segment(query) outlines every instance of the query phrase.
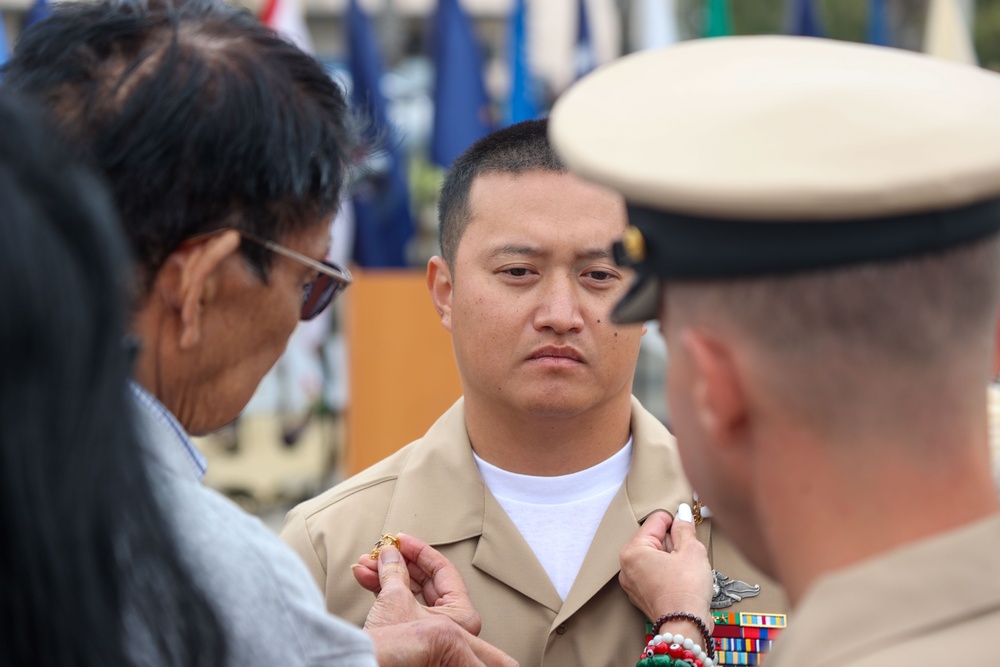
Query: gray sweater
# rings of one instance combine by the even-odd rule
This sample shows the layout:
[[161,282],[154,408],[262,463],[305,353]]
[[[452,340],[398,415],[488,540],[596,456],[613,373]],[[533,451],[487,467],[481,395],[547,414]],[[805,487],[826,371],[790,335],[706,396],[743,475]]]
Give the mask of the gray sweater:
[[322,596],[298,556],[259,521],[220,494],[204,486],[182,438],[186,437],[162,406],[137,399],[138,425],[148,452],[152,481],[174,526],[183,557],[216,608],[228,636],[229,666],[238,667],[313,667],[332,665],[347,667],[376,667],[374,649],[368,637],[359,629],[327,613]]

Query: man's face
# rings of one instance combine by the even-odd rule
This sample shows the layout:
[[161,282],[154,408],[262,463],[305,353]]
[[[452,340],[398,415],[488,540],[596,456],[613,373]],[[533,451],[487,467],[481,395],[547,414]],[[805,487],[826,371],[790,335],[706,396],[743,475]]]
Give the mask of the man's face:
[[[292,333],[299,321],[304,289],[315,278],[316,272],[303,264],[274,253],[267,281],[262,281],[238,252],[227,260],[230,264],[220,277],[218,307],[207,309],[201,357],[197,398],[201,403],[196,409],[197,420],[186,426],[194,433],[208,432],[232,421],[246,405],[264,376],[282,354]],[[330,224],[318,224],[303,232],[278,240],[283,245],[316,260],[324,259],[329,251]]]
[[611,244],[621,236],[626,226],[625,208],[619,196],[568,174],[538,171],[518,175],[488,174],[476,177],[469,194],[470,221],[460,239],[453,267],[450,317],[442,319],[450,331],[467,401],[481,401],[516,414],[546,416],[575,416],[615,399],[628,401],[643,327],[611,325],[608,314],[629,285],[632,276],[616,266],[609,254]]

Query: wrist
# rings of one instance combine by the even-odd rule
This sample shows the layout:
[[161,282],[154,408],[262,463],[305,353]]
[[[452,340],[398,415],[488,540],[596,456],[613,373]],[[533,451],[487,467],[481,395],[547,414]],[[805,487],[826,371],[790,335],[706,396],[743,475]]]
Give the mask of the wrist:
[[679,634],[699,642],[709,656],[714,658],[714,643],[712,637],[712,632],[714,628],[714,620],[711,614],[707,614],[707,620],[687,612],[674,612],[659,616],[652,624],[652,631],[654,635],[671,634]]
[[710,634],[714,629],[714,617],[711,611],[708,600],[693,596],[662,596],[649,601],[653,608],[646,610],[651,614],[647,617],[654,621],[661,615],[669,615],[673,613],[685,613],[701,619]]
[[699,625],[691,621],[682,619],[680,620],[669,621],[662,624],[655,634],[678,634],[698,640],[700,640],[699,643],[703,643],[704,639]]

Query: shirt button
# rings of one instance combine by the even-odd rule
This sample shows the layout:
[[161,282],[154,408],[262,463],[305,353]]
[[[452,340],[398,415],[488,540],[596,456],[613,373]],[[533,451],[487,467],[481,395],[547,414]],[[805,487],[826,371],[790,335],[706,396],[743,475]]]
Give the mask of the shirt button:
[[567,629],[567,624],[563,623],[556,627],[556,632],[558,635],[562,635],[566,633]]

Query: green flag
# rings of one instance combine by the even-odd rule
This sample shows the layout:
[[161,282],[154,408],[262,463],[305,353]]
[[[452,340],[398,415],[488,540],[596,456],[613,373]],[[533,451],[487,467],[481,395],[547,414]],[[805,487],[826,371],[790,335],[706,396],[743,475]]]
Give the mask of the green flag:
[[730,13],[729,0],[708,0],[706,7],[705,27],[704,36],[709,37],[725,36],[733,34],[732,23]]

